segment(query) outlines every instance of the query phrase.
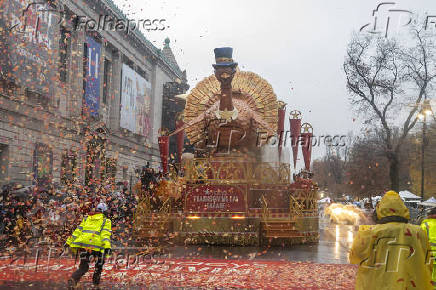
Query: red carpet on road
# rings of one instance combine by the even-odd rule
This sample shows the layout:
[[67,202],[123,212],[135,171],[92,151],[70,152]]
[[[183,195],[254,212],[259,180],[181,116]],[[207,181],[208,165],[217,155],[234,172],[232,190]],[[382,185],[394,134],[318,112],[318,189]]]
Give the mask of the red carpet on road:
[[[137,260],[133,256],[115,259],[105,265],[102,277],[103,285],[107,283],[122,283],[127,289],[129,285],[136,286],[158,285],[176,287],[203,287],[207,288],[214,287],[234,288],[305,289],[354,289],[354,283],[357,267],[350,265],[326,264],[317,264],[301,262],[249,260],[227,260],[193,259]],[[66,281],[71,274],[78,266],[79,261],[71,259],[40,259],[37,264],[34,259],[20,259],[15,261],[7,260],[0,260],[0,285],[6,282],[40,281]],[[93,270],[92,265],[89,272],[81,279],[86,282],[90,281]]]

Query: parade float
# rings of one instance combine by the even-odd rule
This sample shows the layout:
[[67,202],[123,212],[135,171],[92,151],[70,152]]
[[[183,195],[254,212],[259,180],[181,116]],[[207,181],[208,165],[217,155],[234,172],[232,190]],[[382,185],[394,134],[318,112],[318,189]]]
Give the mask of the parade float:
[[[153,194],[138,190],[139,203],[135,215],[135,234],[138,241],[167,239],[187,244],[203,244],[257,245],[275,243],[304,243],[315,242],[319,240],[316,184],[311,179],[310,168],[312,129],[308,123],[301,124],[301,112],[292,111],[290,115],[290,130],[285,130],[285,120],[286,104],[278,100],[270,84],[255,73],[239,71],[233,61],[231,48],[219,48],[215,50],[216,65],[214,63],[215,74],[200,81],[187,97],[183,117],[176,121],[176,131],[158,137],[163,171],[168,177],[154,189],[154,194],[159,196],[160,202],[158,207],[153,207]],[[297,174],[291,172],[289,147],[292,151],[295,169],[299,146],[302,150],[305,168]],[[177,138],[177,164],[169,168],[169,138]],[[194,148],[194,153],[182,153],[185,134]]]

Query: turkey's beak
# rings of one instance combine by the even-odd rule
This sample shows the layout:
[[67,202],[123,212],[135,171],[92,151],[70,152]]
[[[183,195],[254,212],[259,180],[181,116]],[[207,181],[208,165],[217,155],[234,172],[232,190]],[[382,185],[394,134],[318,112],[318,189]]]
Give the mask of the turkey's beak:
[[225,72],[221,74],[220,76],[222,77],[220,78],[227,79],[231,77],[231,75]]

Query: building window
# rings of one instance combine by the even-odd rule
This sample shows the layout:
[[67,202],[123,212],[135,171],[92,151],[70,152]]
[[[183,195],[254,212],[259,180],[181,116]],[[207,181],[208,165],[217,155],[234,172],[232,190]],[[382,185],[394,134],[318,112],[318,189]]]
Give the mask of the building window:
[[53,154],[49,145],[38,143],[36,143],[33,157],[34,173],[34,183],[39,187],[48,187],[52,180],[53,160]]
[[90,185],[104,178],[105,171],[106,149],[105,150],[106,144],[106,139],[102,136],[100,136],[97,131],[87,144],[86,164],[85,173],[85,181],[86,185]]
[[19,85],[18,87],[15,83],[5,80],[0,80],[0,93],[4,94],[8,96],[16,96],[18,91],[19,91]]
[[137,67],[137,70],[136,70],[138,74],[146,80],[149,81],[148,75],[147,72],[143,71],[141,68]]
[[106,161],[106,167],[105,165],[106,172],[106,176],[104,176],[108,179],[111,179],[112,183],[115,181],[116,174],[117,170],[116,166],[117,164],[117,160],[114,158],[107,158]]
[[8,179],[9,156],[9,146],[5,144],[0,144],[0,185],[3,185],[7,183]]
[[43,107],[47,107],[49,103],[49,98],[45,95],[41,94],[37,92],[32,91],[27,88],[25,90],[25,94],[28,101],[33,104],[39,105]]
[[122,168],[123,172],[123,181],[126,181],[128,177],[127,172],[128,174],[128,168],[127,166],[123,166],[123,170]]
[[67,82],[68,63],[70,50],[70,40],[71,42],[70,32],[65,29],[65,27],[61,27],[60,32],[61,33],[59,47],[60,60],[59,69],[60,78],[61,82]]
[[66,185],[72,184],[76,181],[77,159],[76,153],[72,151],[67,151],[69,152],[64,153],[62,157],[61,170],[61,182],[64,184],[68,184]]
[[106,104],[107,104],[107,99],[109,95],[110,89],[111,79],[112,65],[111,61],[105,58],[104,63],[104,75],[103,94],[103,103]]
[[86,78],[88,71],[88,44],[85,42],[83,45],[83,88],[84,92],[82,93],[85,93],[86,83]]

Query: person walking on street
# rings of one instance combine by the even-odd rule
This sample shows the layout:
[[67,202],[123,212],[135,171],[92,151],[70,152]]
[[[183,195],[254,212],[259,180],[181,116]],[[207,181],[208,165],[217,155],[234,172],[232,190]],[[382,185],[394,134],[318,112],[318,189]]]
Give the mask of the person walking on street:
[[[425,231],[429,240],[432,252],[432,253],[436,253],[436,207],[431,209],[427,217],[423,220],[421,224],[421,228]],[[435,266],[436,262],[434,259],[433,262],[433,266],[432,277],[433,285],[436,286],[436,268]]]
[[111,251],[111,220],[105,216],[105,212],[109,209],[105,203],[99,203],[95,213],[89,215],[83,219],[80,225],[76,228],[71,237],[69,237],[66,243],[72,250],[74,252],[79,250],[80,256],[80,262],[79,267],[72,275],[68,282],[69,289],[74,289],[81,278],[89,269],[90,258],[92,257],[96,259],[95,268],[93,276],[93,283],[95,287],[98,287],[102,271],[106,256],[110,255]]
[[355,286],[357,290],[398,289],[433,289],[431,278],[432,264],[429,259],[430,245],[426,233],[417,225],[407,224],[410,217],[409,211],[396,191],[389,191],[383,197],[376,208],[377,216],[377,225],[371,226],[361,226],[353,242],[349,255],[350,263],[359,265]]

